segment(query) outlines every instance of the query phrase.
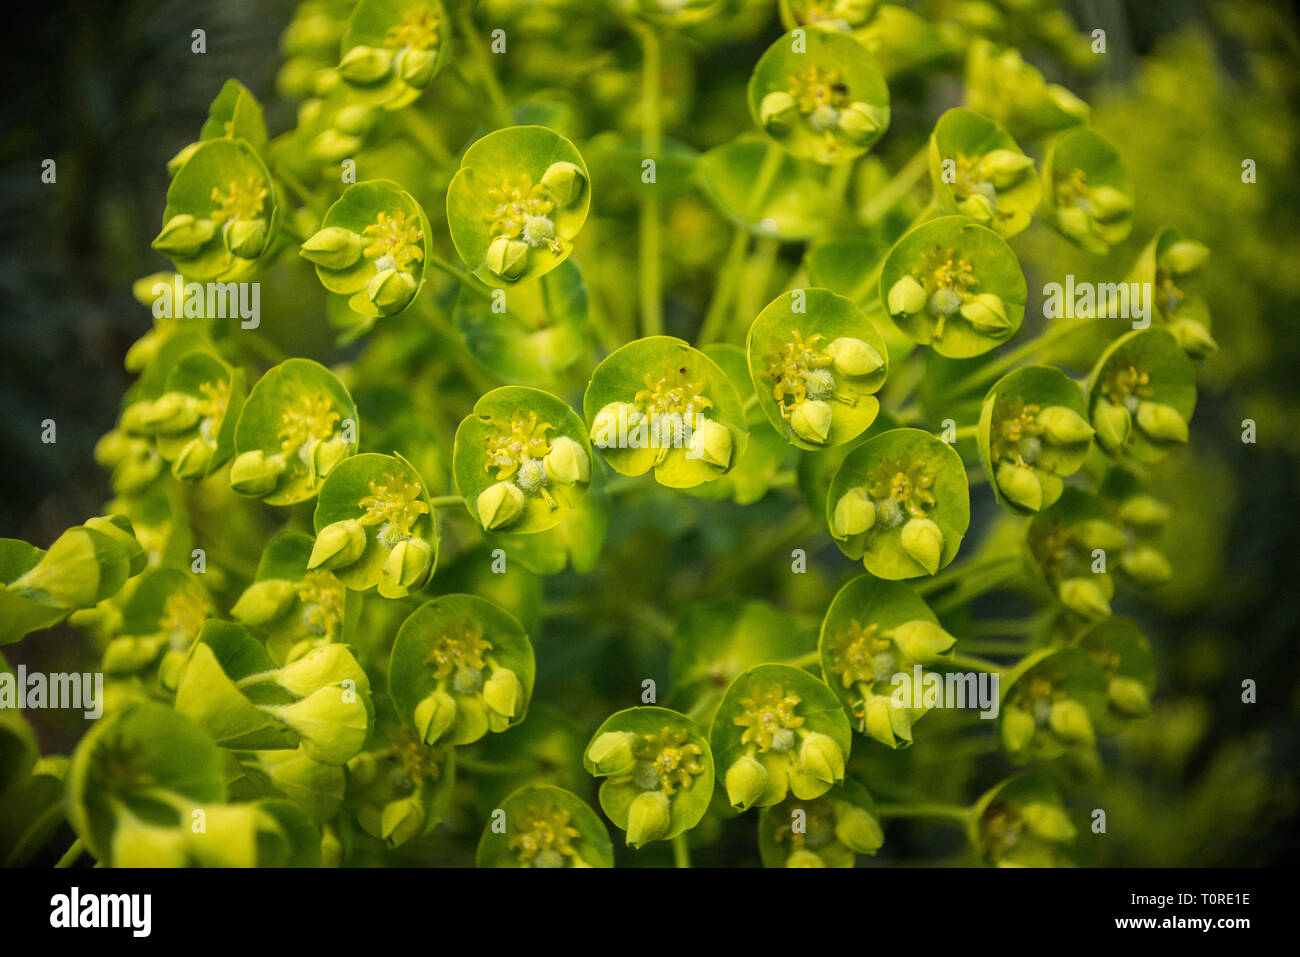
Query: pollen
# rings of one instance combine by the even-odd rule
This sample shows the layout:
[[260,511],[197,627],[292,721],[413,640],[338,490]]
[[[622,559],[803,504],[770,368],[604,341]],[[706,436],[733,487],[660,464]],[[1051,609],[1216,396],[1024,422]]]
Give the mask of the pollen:
[[550,452],[550,443],[546,433],[556,428],[550,424],[539,420],[536,411],[530,410],[525,416],[515,411],[509,422],[495,421],[496,432],[486,438],[487,460],[485,468],[489,471],[495,469],[497,480],[505,480],[516,474],[528,463],[544,458]]
[[434,679],[442,680],[461,669],[480,671],[485,667],[485,656],[493,647],[483,636],[483,626],[472,622],[459,622],[447,629],[439,642],[423,660],[424,664],[433,666]]
[[795,710],[801,699],[797,696],[784,694],[783,686],[777,684],[765,690],[755,686],[749,696],[741,699],[739,703],[744,712],[733,720],[736,725],[745,728],[741,740],[742,744],[756,743],[761,753],[772,749],[775,736],[781,731],[799,728],[804,722],[804,718],[796,715]]
[[788,418],[799,404],[811,398],[819,398],[834,391],[834,379],[828,368],[832,363],[831,357],[822,353],[818,347],[824,337],[817,333],[805,340],[798,329],[793,329],[788,340],[774,339],[764,355],[765,365],[764,377],[773,383],[773,396],[780,406],[783,417]]
[[805,116],[813,115],[820,107],[843,108],[850,103],[849,90],[839,70],[825,70],[815,64],[811,64],[790,76],[788,91],[793,98],[799,112]]
[[164,601],[159,624],[162,631],[171,635],[175,639],[181,639],[185,644],[197,637],[205,622],[213,613],[212,605],[204,594],[196,588],[185,587],[172,592]]
[[424,234],[417,217],[407,215],[406,211],[399,208],[391,214],[381,211],[376,218],[376,222],[363,228],[363,235],[371,241],[363,249],[363,255],[371,261],[390,256],[395,269],[405,270],[412,261],[422,262],[424,255],[423,242]]
[[405,11],[401,24],[390,27],[384,41],[385,45],[392,48],[403,48],[407,47],[417,50],[431,50],[438,46],[440,38],[440,23],[436,10],[429,4]]
[[507,846],[525,866],[561,867],[578,854],[573,844],[581,835],[571,822],[572,815],[568,810],[555,807],[549,803],[542,805],[529,805],[523,817],[523,823],[516,834],[507,840]]
[[230,381],[223,379],[200,383],[199,389],[204,398],[198,406],[200,413],[203,417],[216,419],[222,417],[226,411],[231,393]]
[[401,766],[413,789],[426,781],[437,780],[441,774],[441,762],[445,756],[443,750],[425,745],[413,729],[402,727],[390,734],[391,747],[383,754],[384,758]]
[[704,772],[704,767],[699,760],[703,753],[701,746],[689,742],[687,732],[683,731],[675,732],[665,726],[659,733],[643,735],[635,750],[635,757],[640,761],[647,762],[657,778],[660,787],[666,795],[672,796],[678,788],[689,789],[692,785],[694,777]]
[[1101,394],[1114,403],[1127,406],[1134,404],[1136,400],[1151,399],[1154,395],[1149,373],[1131,363],[1126,366],[1115,370],[1106,375],[1101,385]]
[[1073,204],[1080,198],[1086,196],[1088,189],[1086,174],[1083,170],[1077,168],[1056,177],[1054,184],[1056,204],[1063,207]]
[[364,525],[390,524],[400,538],[410,538],[414,523],[423,515],[428,514],[429,506],[420,499],[421,490],[418,484],[392,474],[385,474],[382,479],[370,481],[368,485],[370,494],[358,502],[366,511],[359,521]]
[[1035,419],[1040,409],[1039,405],[1025,403],[1022,398],[1011,398],[1003,396],[996,403],[992,420],[992,455],[995,461],[1010,461],[1032,468],[1032,456],[1026,456],[1024,451],[1043,435],[1043,429]]
[[840,675],[843,687],[849,688],[857,684],[873,685],[877,679],[877,664],[879,657],[890,651],[891,641],[881,636],[879,625],[875,623],[864,626],[854,619],[848,627],[838,633],[829,649],[831,670]]
[[301,616],[304,625],[310,633],[320,636],[332,637],[338,635],[342,629],[345,591],[342,585],[329,572],[309,572],[297,589],[297,594],[302,606]]
[[885,458],[870,474],[871,483],[867,490],[874,499],[898,503],[914,518],[924,518],[927,510],[937,503],[933,493],[934,477],[927,472],[922,461],[912,461],[908,453],[904,452],[896,459]]
[[[545,186],[541,183],[533,184],[528,174],[522,174],[515,180],[506,179],[499,188],[488,190],[492,206],[486,217],[491,223],[490,232],[493,237],[501,236],[511,239],[522,239],[532,245],[544,243],[554,247],[554,226],[549,217],[554,205]],[[544,235],[549,226],[550,236]],[[540,224],[537,220],[545,220],[545,224]]]
[[221,224],[229,221],[257,219],[261,215],[268,190],[258,177],[250,175],[245,182],[231,181],[224,192],[218,187],[213,187],[210,197],[216,205],[211,217],[214,222]]
[[644,379],[646,388],[635,393],[635,401],[649,414],[680,416],[689,424],[693,424],[696,415],[712,407],[713,403],[703,393],[705,383],[703,379],[692,381],[683,367],[669,371],[658,378],[648,373]]
[[281,427],[277,433],[283,452],[291,452],[313,441],[322,441],[332,436],[340,419],[329,398],[316,394],[300,395],[297,402],[284,411],[281,418]]

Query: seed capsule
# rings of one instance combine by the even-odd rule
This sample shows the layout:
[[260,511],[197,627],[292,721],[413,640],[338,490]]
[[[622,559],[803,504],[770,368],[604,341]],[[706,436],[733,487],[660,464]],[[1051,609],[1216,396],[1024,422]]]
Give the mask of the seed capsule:
[[900,543],[905,551],[923,567],[927,574],[934,575],[938,570],[942,555],[943,535],[937,523],[929,519],[912,518],[902,528],[900,535]]
[[838,539],[845,539],[865,532],[875,525],[876,517],[876,507],[864,488],[855,488],[850,490],[837,502],[832,518],[832,532]]
[[1053,732],[1064,741],[1071,744],[1092,745],[1095,740],[1095,734],[1087,711],[1081,703],[1069,698],[1052,703],[1049,715],[1049,724]]
[[331,765],[342,765],[362,748],[369,730],[370,720],[366,708],[366,699],[363,695],[346,693],[343,688],[331,685],[321,688],[294,704],[274,709],[274,713],[299,735],[301,745],[308,756],[321,763]]
[[378,273],[369,280],[366,289],[367,297],[381,313],[389,314],[402,310],[414,296],[417,284],[413,276],[404,270],[387,269]]
[[1150,546],[1142,546],[1122,556],[1121,565],[1125,572],[1143,585],[1154,586],[1166,583],[1173,577],[1173,570],[1167,558],[1156,549]]
[[1104,223],[1119,219],[1131,213],[1133,209],[1133,200],[1129,195],[1113,187],[1105,185],[1100,185],[1090,190],[1090,200],[1093,214],[1097,220]]
[[1004,495],[1013,503],[1031,511],[1038,511],[1043,505],[1043,486],[1034,470],[1008,462],[1004,462],[998,465],[996,475],[997,485]]
[[629,732],[605,732],[598,736],[588,749],[587,756],[600,775],[620,775],[631,771],[636,762],[632,747],[636,736]]
[[815,444],[823,444],[827,442],[832,422],[833,412],[829,404],[820,400],[810,400],[799,403],[790,415],[789,422],[794,432],[805,441]]
[[424,539],[414,537],[398,542],[385,561],[383,575],[399,587],[408,591],[413,591],[423,584],[427,579],[432,566],[432,549]]
[[508,280],[516,279],[523,274],[527,267],[529,247],[527,243],[498,235],[490,244],[485,260],[488,270]]
[[764,129],[773,134],[785,133],[792,127],[798,115],[797,106],[791,94],[784,91],[773,91],[764,97],[760,105],[760,122]]
[[802,848],[791,853],[786,862],[786,868],[825,868],[826,864],[819,855],[810,850]]
[[360,235],[350,230],[339,227],[328,227],[318,231],[306,240],[300,247],[300,255],[312,262],[329,269],[341,270],[350,267],[360,259],[362,252],[362,240]]
[[749,809],[764,793],[768,784],[768,774],[762,763],[753,756],[743,755],[732,764],[725,776],[725,787],[731,806],[742,812]]
[[1074,612],[1088,619],[1102,619],[1111,616],[1111,609],[1108,596],[1092,577],[1071,577],[1061,581],[1058,587],[1058,594],[1063,604]]
[[1201,270],[1208,260],[1209,250],[1204,244],[1190,240],[1183,240],[1174,243],[1165,250],[1158,260],[1159,267],[1177,276],[1185,275]]
[[296,596],[297,590],[294,582],[283,579],[268,579],[253,584],[246,589],[231,609],[231,615],[237,620],[248,625],[262,625],[274,620],[286,612]]
[[863,340],[851,337],[838,337],[826,346],[826,352],[831,358],[837,370],[848,376],[860,376],[872,374],[885,366],[884,359],[874,348]]
[[671,826],[671,812],[669,799],[661,790],[643,792],[630,805],[626,840],[629,846],[638,848],[667,834]]
[[1076,830],[1065,811],[1056,805],[1043,802],[1029,802],[1020,806],[1020,816],[1029,829],[1035,834],[1043,839],[1058,842],[1068,842],[1073,840],[1076,834]]
[[1017,151],[1005,149],[996,149],[985,155],[983,162],[996,189],[1004,189],[1014,185],[1028,169],[1033,169],[1033,158]]
[[232,489],[242,495],[261,496],[273,491],[287,468],[285,457],[278,453],[268,456],[262,450],[254,450],[237,456],[232,463],[230,473],[230,484]]
[[1186,443],[1189,437],[1188,424],[1178,411],[1169,405],[1146,401],[1138,403],[1136,419],[1138,427],[1150,438],[1160,442]]
[[213,456],[213,448],[200,437],[196,437],[187,442],[173,461],[171,471],[178,480],[187,482],[196,481],[205,475]]
[[172,217],[151,244],[154,249],[172,258],[188,258],[194,256],[216,234],[213,222],[208,219],[196,219],[192,214],[182,213]]
[[365,551],[367,540],[365,529],[357,519],[346,519],[327,525],[318,533],[307,566],[310,571],[318,568],[331,569],[344,567],[357,561]]
[[437,52],[432,50],[405,49],[396,56],[393,62],[393,69],[400,78],[409,85],[418,89],[427,86],[432,79],[437,65]]
[[1131,416],[1125,407],[1111,402],[1107,399],[1101,398],[1094,404],[1092,418],[1098,441],[1108,451],[1114,452],[1123,448],[1129,437],[1132,426]]
[[726,427],[719,423],[701,416],[689,439],[687,449],[692,456],[697,457],[707,464],[724,470],[730,467],[733,448],[733,440],[730,432]]
[[481,492],[476,501],[476,506],[482,525],[488,530],[494,530],[505,527],[516,520],[522,513],[524,506],[524,496],[521,490],[511,482],[500,481]]
[[1145,687],[1140,681],[1126,676],[1118,675],[1110,679],[1108,687],[1108,699],[1111,706],[1120,713],[1130,717],[1142,717],[1150,712],[1150,701]]
[[1202,322],[1192,319],[1181,319],[1170,324],[1168,328],[1184,351],[1193,358],[1200,359],[1207,358],[1218,351],[1219,346],[1207,328]]
[[799,754],[799,763],[802,769],[822,783],[830,784],[843,779],[845,763],[844,752],[837,743],[827,735],[819,732],[811,732],[804,735]]
[[425,744],[432,745],[438,741],[454,723],[457,712],[457,705],[452,696],[443,691],[436,690],[423,699],[416,707],[414,715],[415,726]]
[[1009,704],[1003,710],[1001,733],[1003,745],[1007,752],[1013,755],[1022,751],[1029,745],[1036,731],[1036,724],[1032,715],[1020,708]]
[[840,112],[838,119],[840,132],[848,139],[858,145],[866,144],[878,137],[884,126],[881,116],[875,108],[865,102],[854,102]]
[[393,51],[385,49],[366,46],[355,46],[342,57],[337,68],[338,74],[348,82],[365,85],[377,82],[385,77],[391,70],[393,63]]
[[1094,433],[1094,429],[1081,415],[1065,406],[1048,406],[1037,413],[1035,419],[1044,430],[1045,436],[1050,442],[1061,445],[1069,445],[1089,441]]
[[266,220],[259,218],[251,220],[240,219],[231,222],[224,232],[224,240],[226,247],[231,254],[242,259],[255,259],[262,253],[266,246],[268,231]]
[[925,663],[932,661],[954,646],[956,639],[937,624],[925,620],[917,619],[897,626],[889,633],[889,637],[893,640],[905,657],[913,661]]
[[568,485],[589,481],[591,465],[587,452],[578,442],[566,436],[559,436],[551,442],[550,450],[544,458],[543,463],[546,474],[551,480]]
[[909,315],[921,312],[925,308],[927,299],[924,287],[912,276],[906,275],[894,283],[890,289],[887,298],[890,315]]
[[1093,224],[1092,218],[1087,211],[1076,205],[1066,205],[1057,210],[1057,223],[1062,233],[1076,240],[1083,241],[1091,236]]
[[1004,301],[995,294],[983,293],[971,300],[962,304],[959,310],[962,317],[969,321],[976,331],[986,335],[997,335],[1005,332],[1011,328],[1011,323],[1007,316]]
[[484,685],[482,692],[484,703],[496,714],[507,719],[515,717],[517,713],[522,690],[518,678],[512,670],[507,668],[496,668]]
[[883,831],[878,820],[863,808],[849,805],[840,807],[836,815],[835,834],[837,839],[856,853],[863,854],[874,854],[884,843]]
[[988,223],[992,221],[996,211],[994,201],[980,193],[974,193],[957,203],[960,212],[980,223]]
[[369,687],[364,671],[348,649],[343,644],[326,644],[290,662],[280,669],[275,679],[276,683],[298,696],[306,696],[323,687],[338,684],[344,681],[352,681],[357,688]]
[[541,178],[541,183],[554,203],[562,208],[574,203],[585,187],[585,177],[578,165],[565,161],[551,163]]

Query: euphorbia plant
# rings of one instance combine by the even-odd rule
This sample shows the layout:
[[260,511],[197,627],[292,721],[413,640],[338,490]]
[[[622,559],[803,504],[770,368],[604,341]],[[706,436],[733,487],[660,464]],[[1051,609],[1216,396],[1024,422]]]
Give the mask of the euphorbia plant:
[[[1010,35],[1062,35],[1034,5],[1006,5],[1004,31],[931,21],[898,5],[865,0],[783,0],[765,24],[758,4],[621,0],[517,21],[538,33],[492,54],[473,4],[420,0],[301,3],[285,37],[280,92],[298,103],[297,125],[269,136],[257,97],[235,80],[221,88],[196,139],[175,154],[155,248],[168,261],[133,290],[155,321],[124,359],[137,378],[96,452],[114,499],[47,547],[0,539],[0,645],[67,620],[94,638],[92,667],[106,674],[105,716],[62,759],[43,758],[22,717],[0,724],[0,814],[28,815],[61,790],[76,845],[105,865],[474,863],[486,867],[607,867],[617,863],[736,863],[721,831],[752,808],[749,861],[775,867],[852,866],[860,855],[891,855],[891,818],[936,817],[961,825],[967,860],[1006,866],[1066,863],[1082,821],[1051,786],[1100,761],[1095,744],[1152,711],[1158,659],[1136,620],[1111,615],[1130,589],[1159,587],[1178,563],[1161,532],[1183,519],[1162,502],[1148,466],[1190,442],[1198,362],[1217,348],[1198,286],[1209,250],[1172,228],[1144,240],[1128,281],[1151,284],[1155,321],[1123,330],[1102,306],[1044,329],[1021,257],[1047,226],[1090,255],[1125,248],[1139,201],[1118,147],[1086,125],[1087,105],[1004,46]],[[922,692],[962,671],[1000,678],[999,719],[963,727]],[[259,329],[198,298],[169,313],[167,290],[242,282],[268,287]],[[996,786],[958,806],[922,799],[908,779],[915,754]],[[982,643],[982,595],[1013,584],[1037,613],[1005,641]],[[938,115],[920,92],[938,71],[965,76],[965,103]],[[717,62],[727,42],[755,38],[755,62]],[[194,809],[208,813],[206,838],[187,827]],[[19,824],[49,839],[44,819]]]

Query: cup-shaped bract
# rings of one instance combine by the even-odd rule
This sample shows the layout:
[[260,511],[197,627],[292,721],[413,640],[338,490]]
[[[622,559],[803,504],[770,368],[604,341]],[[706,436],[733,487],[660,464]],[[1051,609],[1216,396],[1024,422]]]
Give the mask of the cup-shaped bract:
[[758,845],[763,866],[770,868],[805,867],[853,868],[858,854],[873,856],[884,841],[884,834],[871,795],[854,780],[848,780],[817,798],[804,801],[790,795],[779,804],[761,809],[758,818]]
[[1061,84],[1047,83],[1037,68],[1025,62],[1017,49],[1000,50],[984,38],[974,38],[967,51],[965,76],[966,102],[970,109],[990,117],[1001,126],[1022,137],[1037,137],[1050,132],[1071,128],[1088,121],[1091,114],[1089,105]]
[[1211,318],[1208,303],[1201,291],[1210,252],[1205,245],[1172,228],[1165,228],[1145,247],[1127,278],[1128,283],[1142,283],[1153,289],[1153,318],[1162,323],[1188,355],[1195,359],[1207,358],[1219,349],[1211,333]]
[[1050,142],[1043,164],[1044,219],[1062,235],[1090,253],[1104,256],[1110,248],[1126,239],[1132,230],[1134,198],[1131,176],[1118,153],[1111,144],[1090,128],[1080,127],[1062,133]]
[[308,569],[315,540],[304,533],[285,531],[272,538],[263,551],[253,581],[236,600],[230,611],[232,617],[261,639],[278,666],[298,658],[315,648],[341,639],[346,608],[347,588],[331,571]]
[[261,155],[265,155],[268,143],[268,138],[261,105],[249,90],[236,79],[228,79],[211,105],[197,141],[186,146],[168,161],[168,173],[174,175],[195,152],[201,143],[215,139],[243,140]]
[[358,102],[396,110],[414,101],[444,66],[450,47],[452,32],[451,23],[440,0],[358,0],[340,41],[338,74],[352,89]]
[[971,838],[983,862],[998,867],[1046,867],[1071,866],[1066,852],[1078,834],[1059,796],[1046,779],[1033,774],[1025,774],[1004,781],[985,793],[975,804]]
[[476,852],[476,866],[500,868],[608,868],[613,866],[613,848],[605,826],[595,812],[581,799],[570,791],[551,786],[524,786],[510,793],[497,806],[504,815],[504,831],[490,821],[485,827]]
[[776,142],[795,156],[827,164],[846,162],[866,152],[885,133],[890,121],[889,91],[881,74],[861,44],[846,34],[829,30],[796,31],[779,38],[764,54],[752,72],[748,88],[749,107],[754,121]]
[[982,355],[1014,336],[1022,323],[1027,295],[1026,283],[1015,253],[995,231],[961,216],[945,216],[914,228],[899,239],[887,255],[880,275],[880,297],[886,313],[909,338],[948,358],[959,359]]
[[969,487],[964,467],[954,448],[925,431],[908,428],[888,430],[864,442],[847,456],[831,481],[825,512],[837,545],[850,558],[862,560],[867,571],[879,578],[897,580],[934,574],[954,559],[970,521]]
[[107,677],[131,679],[163,695],[174,692],[188,652],[208,620],[216,614],[215,602],[199,577],[173,568],[155,568],[142,573],[121,605],[120,618],[104,651],[102,667]]
[[1068,610],[1086,622],[1110,617],[1110,602],[1114,593],[1113,568],[1117,566],[1127,545],[1127,537],[1124,531],[1112,521],[1110,513],[1093,494],[1066,485],[1057,501],[1034,516],[1027,531],[1027,545],[1029,554],[1047,584]]
[[1108,708],[1108,685],[1106,675],[1089,654],[1076,648],[1044,649],[1027,657],[1003,679],[1002,700],[997,720],[999,737],[1004,751],[1012,763],[1023,764],[1033,761],[1050,761],[1074,750],[1091,751],[1095,745],[1096,723]]
[[1162,328],[1147,328],[1125,334],[1110,345],[1098,360],[1089,377],[1089,409],[1098,444],[1115,458],[1131,457],[1140,462],[1156,462],[1172,449],[1187,442],[1189,424],[1195,408],[1197,395],[1195,366],[1169,330]]
[[1063,489],[1062,479],[1078,471],[1087,456],[1093,435],[1084,395],[1076,383],[1056,367],[1036,365],[1021,368],[1000,379],[990,390],[982,406],[976,435],[981,461],[998,501],[1021,513],[1036,512],[1056,502]]
[[458,745],[472,743],[490,732],[501,732],[523,721],[532,692],[535,670],[533,649],[523,628],[508,612],[491,602],[470,594],[444,595],[420,605],[400,626],[391,654],[389,673],[390,692],[402,723],[413,728],[424,744]]
[[365,832],[394,848],[430,832],[441,820],[450,801],[455,783],[455,748],[443,743],[433,746],[423,743],[416,731],[408,726],[385,721],[381,723],[373,746],[350,760],[347,766],[347,805],[355,813],[357,822]]
[[669,840],[696,826],[707,811],[713,794],[715,763],[708,739],[693,720],[675,711],[659,707],[634,707],[613,714],[600,725],[584,752],[584,766],[591,775],[604,778],[599,791],[600,806],[615,825],[626,832],[627,845],[640,848],[655,840]]
[[1094,625],[1080,635],[1076,642],[1077,647],[1091,656],[1104,673],[1107,681],[1107,708],[1095,718],[1096,731],[1101,734],[1116,734],[1134,720],[1150,715],[1152,695],[1156,684],[1155,661],[1149,642],[1137,622],[1130,619],[1115,617]]
[[452,463],[458,489],[472,517],[488,532],[534,533],[551,529],[563,522],[582,499],[591,481],[592,451],[582,419],[560,399],[544,391],[522,386],[503,386],[482,396],[457,429]]
[[274,248],[280,214],[274,184],[263,159],[243,140],[220,138],[201,142],[177,172],[168,189],[161,232],[153,241],[153,248],[170,259],[178,272],[195,281],[239,281],[260,269]]
[[447,193],[447,220],[454,247],[476,277],[491,286],[504,287],[538,278],[561,264],[572,252],[573,240],[585,222],[590,205],[590,175],[581,155],[568,139],[543,126],[515,126],[490,133],[475,141],[465,152]]
[[821,666],[827,682],[851,720],[854,730],[892,748],[909,747],[913,740],[913,724],[929,710],[924,704],[923,683],[930,665],[940,661],[956,640],[939,626],[938,620],[923,599],[908,585],[863,575],[850,581],[836,594],[823,621],[819,645]]
[[942,214],[958,213],[992,229],[1005,238],[1014,235],[1027,227],[1040,201],[1041,183],[1034,170],[1032,159],[1026,156],[1010,135],[986,116],[961,108],[952,108],[939,118],[931,135],[929,149],[930,170],[935,202]]
[[402,311],[412,303],[424,285],[432,244],[432,231],[425,212],[418,202],[397,184],[387,180],[371,180],[350,185],[326,213],[320,229],[302,244],[299,254],[315,264],[317,276],[328,291],[347,297],[348,306],[355,312],[368,317],[388,316]]
[[288,505],[312,499],[334,467],[357,450],[359,430],[357,411],[348,391],[332,372],[310,359],[291,358],[271,368],[255,383],[241,412],[235,431],[235,457],[231,463],[230,480],[234,490],[274,505]]
[[741,810],[778,804],[789,794],[804,801],[820,797],[843,779],[852,744],[850,723],[834,693],[820,680],[802,669],[782,664],[763,664],[742,672],[730,683],[714,716],[708,737],[731,805]]
[[[751,326],[747,342],[749,372],[760,408],[776,431],[797,447],[812,450],[844,444],[870,427],[880,408],[875,395],[887,376],[888,350],[882,338],[862,311],[849,300],[824,289],[798,289],[776,299],[762,311]],[[828,410],[829,416],[808,415],[809,407]]]
[[[347,458],[330,473],[320,490],[313,520],[318,544],[308,562],[308,572],[327,567],[346,586],[360,591],[376,586],[381,597],[400,598],[420,590],[431,578],[436,564],[439,543],[438,528],[424,483],[414,467],[400,456],[365,453]],[[349,562],[332,562],[328,542],[321,543],[326,528],[350,521],[358,522],[366,537],[362,551]]]
[[778,9],[782,25],[788,30],[804,27],[811,27],[844,33],[854,33],[869,24],[881,5],[881,0],[779,0]]
[[618,473],[635,477],[653,469],[657,482],[671,488],[690,488],[729,473],[746,447],[748,433],[743,406],[728,376],[711,358],[674,337],[656,336],[632,341],[605,358],[594,370],[584,397],[583,408],[594,447],[599,448],[606,461]]

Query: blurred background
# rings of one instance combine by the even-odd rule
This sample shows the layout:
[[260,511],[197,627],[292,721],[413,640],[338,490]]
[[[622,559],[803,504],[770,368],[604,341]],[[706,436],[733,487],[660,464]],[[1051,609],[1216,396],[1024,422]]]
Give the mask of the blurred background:
[[[1100,263],[1040,229],[1016,245],[1030,274],[1122,274],[1145,242],[1165,225],[1208,243],[1213,253],[1205,288],[1221,350],[1203,365],[1191,448],[1157,470],[1160,492],[1178,512],[1164,550],[1174,559],[1175,579],[1142,603],[1118,607],[1146,624],[1156,651],[1160,680],[1153,716],[1103,744],[1104,773],[1067,797],[1077,808],[1111,807],[1110,836],[1096,862],[1125,865],[1271,865],[1298,859],[1296,766],[1300,764],[1300,560],[1300,334],[1300,186],[1296,174],[1300,137],[1300,38],[1287,4],[1076,0],[1061,5],[1079,31],[1107,30],[1108,55],[1086,69],[1045,44],[1025,43],[1025,57],[1093,105],[1093,126],[1118,147],[1133,174],[1138,198],[1132,239]],[[111,494],[92,453],[96,439],[112,427],[130,378],[121,363],[127,347],[151,326],[149,311],[131,296],[132,282],[167,266],[148,246],[159,226],[167,186],[166,161],[192,139],[224,79],[236,76],[261,100],[272,135],[293,125],[295,105],[277,91],[280,35],[294,13],[288,1],[50,2],[10,11],[0,114],[0,534],[46,546],[65,528],[99,512]],[[773,3],[757,4],[744,36],[705,55],[689,43],[676,50],[678,115],[667,132],[701,150],[729,138],[749,123],[740,94],[751,65],[779,30]],[[897,110],[918,132],[960,97],[960,63],[891,85]],[[967,797],[982,772],[957,773],[919,748],[887,757],[918,789]],[[923,824],[896,823],[877,863],[942,861],[956,837]],[[298,355],[337,356],[315,301],[280,343]],[[67,628],[4,649],[13,664],[78,656],[81,641]],[[787,603],[810,611],[854,570],[835,553],[819,583]],[[600,655],[610,682],[623,670],[640,672],[646,655],[607,643]],[[622,36],[603,68],[636,78],[636,54]],[[753,833],[730,826],[718,839],[746,864]],[[968,4],[920,2],[908,4],[938,23]],[[689,336],[698,318],[685,306],[669,310],[669,330]],[[38,724],[46,750],[67,750],[60,729]],[[1241,704],[1241,682],[1249,677],[1258,683],[1258,703]],[[727,236],[718,222],[699,239],[724,250]],[[683,289],[708,280],[708,269],[683,269]],[[207,54],[192,54],[190,32],[206,29]],[[40,442],[43,419],[57,422],[57,443]],[[1257,183],[1241,182],[1242,160],[1256,161]],[[57,183],[42,183],[41,162],[57,162]],[[642,548],[613,528],[611,549]],[[745,530],[737,526],[720,541],[743,549]],[[1245,418],[1258,425],[1254,445],[1240,439]],[[743,589],[764,596],[769,583],[756,576]],[[544,4],[578,16],[585,4]],[[798,248],[780,251],[794,264]]]

